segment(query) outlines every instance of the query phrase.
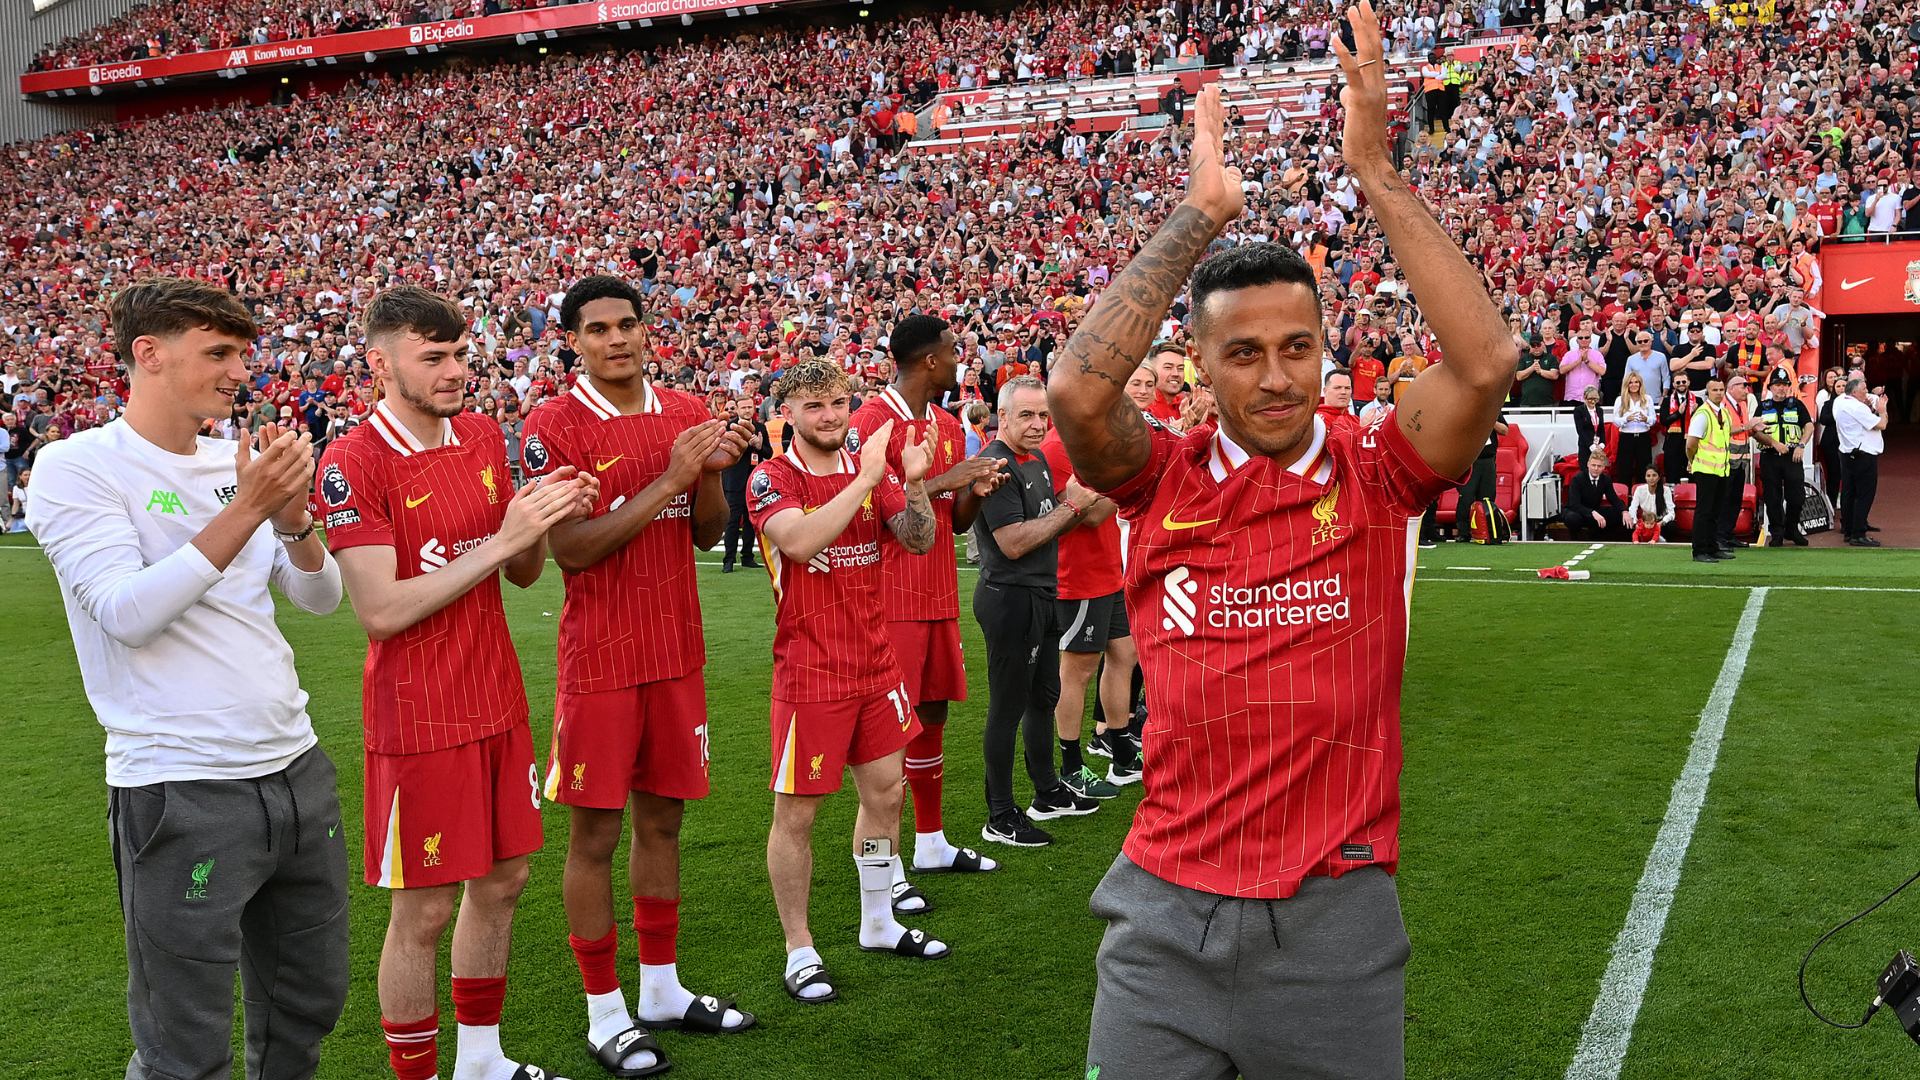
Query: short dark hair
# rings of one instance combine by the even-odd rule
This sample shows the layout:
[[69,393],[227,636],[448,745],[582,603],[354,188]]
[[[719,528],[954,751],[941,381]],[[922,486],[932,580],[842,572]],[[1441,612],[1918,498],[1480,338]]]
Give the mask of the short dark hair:
[[895,325],[889,335],[889,351],[897,365],[902,368],[923,358],[939,345],[949,326],[946,320],[926,314],[915,314],[908,316]]
[[588,303],[601,299],[624,299],[630,303],[636,318],[641,317],[643,302],[639,292],[623,279],[608,275],[594,275],[582,279],[566,292],[560,312],[561,325],[566,331],[578,333],[581,309]]
[[428,341],[440,343],[456,341],[468,331],[467,321],[459,307],[445,297],[419,286],[403,285],[387,289],[375,295],[369,303],[364,316],[365,335],[368,341],[388,340],[413,332]]
[[109,317],[116,352],[123,362],[132,363],[131,342],[140,337],[172,338],[193,329],[205,329],[249,341],[259,336],[257,325],[249,312],[230,291],[204,281],[177,277],[146,277],[120,291],[113,299]]
[[1300,285],[1313,296],[1316,308],[1319,304],[1317,275],[1311,265],[1293,248],[1280,243],[1262,242],[1238,245],[1204,260],[1193,273],[1190,288],[1190,308],[1197,328],[1204,320],[1206,300],[1214,293],[1284,283]]

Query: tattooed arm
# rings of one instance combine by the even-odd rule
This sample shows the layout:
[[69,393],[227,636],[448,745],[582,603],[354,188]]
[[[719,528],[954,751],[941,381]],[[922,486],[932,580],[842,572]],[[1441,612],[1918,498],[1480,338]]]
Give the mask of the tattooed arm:
[[1065,347],[1048,383],[1049,407],[1077,476],[1096,490],[1111,490],[1140,472],[1149,458],[1149,428],[1139,408],[1122,391],[1143,358],[1169,308],[1213,239],[1243,208],[1239,171],[1225,167],[1222,146],[1224,114],[1217,84],[1203,90],[1196,101],[1196,128],[1189,166],[1189,190],[1185,200],[1102,293]]
[[1346,115],[1342,150],[1347,165],[1356,176],[1442,352],[1444,362],[1426,367],[1403,392],[1396,410],[1397,423],[1421,458],[1435,471],[1450,478],[1467,470],[1483,447],[1514,377],[1519,353],[1502,314],[1489,296],[1483,280],[1388,157],[1387,84],[1380,28],[1370,0],[1361,0],[1347,12],[1357,50],[1349,52],[1336,36],[1332,42],[1347,84],[1340,95]]
[[925,486],[918,481],[903,486],[907,496],[907,508],[888,519],[888,525],[905,550],[915,555],[925,554],[932,549],[936,536],[936,522]]
[[[936,425],[928,424],[920,442],[903,444],[900,455],[902,476],[907,500],[907,507],[888,519],[888,525],[903,547],[916,556],[932,550],[936,536],[936,522],[924,481],[934,460],[938,431]],[[888,442],[877,433],[871,442],[885,446]],[[885,426],[890,434],[891,421]]]

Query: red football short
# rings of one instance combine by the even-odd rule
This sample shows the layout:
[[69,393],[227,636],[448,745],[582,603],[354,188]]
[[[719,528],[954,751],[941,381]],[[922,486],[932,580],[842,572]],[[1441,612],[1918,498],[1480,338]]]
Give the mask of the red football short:
[[963,701],[967,699],[967,683],[959,623],[957,619],[929,621],[887,622],[886,629],[908,692],[908,701],[914,704],[937,701]]
[[769,787],[775,792],[818,796],[840,790],[844,768],[880,759],[904,748],[921,729],[904,686],[847,701],[790,703],[772,700],[771,727],[773,774]]
[[560,692],[558,696],[545,797],[565,805],[610,809],[623,809],[632,790],[674,799],[702,799],[709,793],[707,712],[703,673],[697,670],[685,676],[608,691],[585,693]]
[[365,880],[371,885],[399,889],[449,884],[486,876],[496,862],[537,851],[543,842],[538,776],[528,727],[525,722],[488,738],[438,750],[402,756],[365,752],[364,847]]

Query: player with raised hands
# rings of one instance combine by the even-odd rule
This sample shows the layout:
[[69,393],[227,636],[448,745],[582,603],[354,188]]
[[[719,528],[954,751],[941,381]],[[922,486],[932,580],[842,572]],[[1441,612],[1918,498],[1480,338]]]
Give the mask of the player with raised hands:
[[[1125,592],[1149,696],[1144,797],[1122,853],[1092,898],[1093,911],[1110,922],[1101,950],[1087,1065],[1103,1080],[1223,1075],[1379,1078],[1403,1076],[1404,972],[1409,950],[1392,876],[1398,860],[1399,705],[1418,515],[1431,499],[1464,476],[1488,435],[1518,360],[1504,320],[1479,276],[1389,160],[1384,57],[1378,20],[1366,0],[1348,10],[1356,48],[1336,47],[1346,80],[1343,153],[1448,360],[1416,377],[1396,406],[1354,429],[1331,428],[1316,416],[1324,338],[1315,270],[1291,247],[1245,243],[1200,261],[1243,204],[1240,177],[1222,155],[1224,112],[1216,85],[1199,95],[1187,198],[1107,289],[1066,346],[1049,384],[1052,413],[1078,477],[1113,500],[1133,528]],[[1151,428],[1122,389],[1181,290],[1189,289],[1190,359],[1216,399],[1217,421],[1183,437]],[[1268,1023],[1229,1023],[1250,1014]]]

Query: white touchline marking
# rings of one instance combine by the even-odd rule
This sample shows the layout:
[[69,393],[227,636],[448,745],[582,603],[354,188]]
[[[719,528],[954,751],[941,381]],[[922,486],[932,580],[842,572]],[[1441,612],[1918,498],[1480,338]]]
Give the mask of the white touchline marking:
[[1715,764],[1731,706],[1740,685],[1768,588],[1756,587],[1751,590],[1719,674],[1695,732],[1685,766],[1674,785],[1670,802],[1601,982],[1599,993],[1566,1076],[1570,1080],[1616,1080],[1620,1073],[1682,869]]
[[[1670,583],[1589,580],[1583,581],[1515,580],[1491,578],[1443,578],[1430,576],[1420,579],[1424,582],[1511,585],[1541,587],[1632,587],[1686,589],[1748,590],[1754,587],[1747,585]],[[1766,586],[1773,591],[1807,591],[1826,592],[1831,591],[1889,593],[1920,593],[1920,588],[1904,587],[1830,586],[1775,586]]]
[[1484,566],[1449,566],[1444,569],[1458,571],[1489,571],[1493,568]]

